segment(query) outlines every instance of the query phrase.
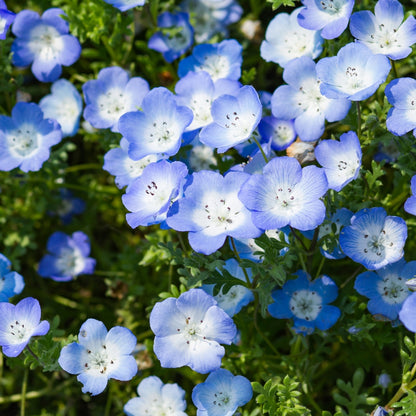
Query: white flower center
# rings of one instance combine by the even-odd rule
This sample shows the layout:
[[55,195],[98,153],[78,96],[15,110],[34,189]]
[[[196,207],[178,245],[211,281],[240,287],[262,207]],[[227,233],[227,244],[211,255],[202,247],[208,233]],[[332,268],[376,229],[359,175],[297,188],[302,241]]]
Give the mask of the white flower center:
[[172,190],[172,186],[170,182],[158,185],[154,180],[148,183],[145,189],[145,199],[149,205],[148,206],[155,210],[155,209],[159,210],[169,200]]
[[297,202],[294,193],[294,188],[291,186],[286,187],[283,185],[277,189],[275,193],[276,194],[275,198],[277,202],[275,208],[282,208],[286,210],[290,210],[294,208],[292,207],[297,204]]
[[212,236],[221,234],[229,230],[232,230],[239,227],[244,220],[245,222],[245,217],[241,211],[245,208],[236,195],[230,195],[222,197],[217,194],[208,196],[202,210],[194,210],[194,221],[203,228],[205,229],[205,234]]
[[57,268],[59,269],[63,276],[75,276],[81,273],[85,266],[85,260],[82,254],[79,249],[75,248],[66,248],[61,251],[59,256],[57,260]]
[[285,49],[287,54],[288,59],[293,59],[307,54],[313,50],[314,46],[314,39],[315,31],[311,31],[299,27],[294,30],[288,32],[284,38],[283,43]]
[[18,129],[11,132],[7,137],[10,153],[11,151],[12,156],[22,158],[30,157],[33,153],[37,151],[39,147],[40,136],[37,131],[33,125],[23,124]]
[[315,320],[322,309],[322,300],[321,296],[314,291],[303,289],[304,290],[295,291],[292,296],[289,303],[290,308],[294,316],[307,321],[311,321]]
[[344,1],[340,0],[319,0],[319,2],[317,1],[318,8],[328,14],[333,15],[342,15],[343,9],[344,9],[346,4]]
[[124,91],[118,88],[110,88],[107,92],[99,96],[97,100],[97,105],[99,109],[100,117],[103,119],[111,121],[115,123],[122,115],[130,110],[130,98],[126,95]]
[[345,71],[344,83],[346,84],[344,90],[346,89],[353,90],[359,90],[364,87],[363,86],[363,82],[361,74],[360,69],[352,66],[348,66]]
[[193,130],[195,128],[199,127],[204,126],[212,122],[211,109],[212,100],[210,96],[202,93],[197,94],[193,95],[189,105],[192,110],[194,115],[194,119],[191,127],[190,125],[189,130]]
[[159,153],[163,152],[164,147],[170,147],[173,141],[177,140],[180,134],[176,126],[171,124],[166,120],[156,120],[149,124],[145,132],[144,131],[145,140],[150,143],[158,146],[162,146],[162,148],[159,148]]
[[93,370],[98,371],[102,374],[106,373],[110,367],[117,364],[117,360],[114,353],[112,355],[107,349],[107,347],[104,343],[98,351],[87,350],[87,356],[83,356],[87,359],[85,360],[84,367],[86,371]]
[[409,291],[406,284],[406,280],[399,276],[395,275],[391,275],[386,277],[377,284],[377,290],[380,294],[385,302],[389,304],[401,304],[408,296],[410,292]]
[[231,399],[231,395],[228,392],[218,391],[213,394],[212,400],[212,404],[217,407],[216,411],[219,412],[219,411],[223,412],[220,414],[228,414],[228,412],[232,409],[228,409],[232,403]]
[[375,25],[375,32],[370,35],[370,39],[366,40],[370,45],[371,49],[376,52],[384,54],[388,54],[390,50],[398,49],[402,47],[400,39],[398,35],[398,29],[386,26],[382,23],[383,24]]
[[214,55],[208,55],[204,57],[204,63],[199,66],[199,70],[208,72],[211,77],[215,81],[221,78],[225,78],[229,75],[230,67],[230,63],[228,59],[221,55],[212,54]]
[[156,161],[158,156],[154,155],[149,155],[139,160],[135,161],[131,159],[128,156],[124,161],[124,166],[128,174],[133,178],[139,177],[142,173],[145,167],[151,163]]
[[313,78],[311,78],[304,81],[303,85],[299,87],[299,91],[296,95],[297,104],[304,112],[308,111],[313,113],[320,114],[329,106],[331,101],[320,93],[320,85],[321,81]]
[[12,345],[21,343],[26,341],[30,338],[33,331],[32,326],[24,322],[20,322],[16,320],[11,323],[8,327],[7,335],[8,341]]
[[256,116],[254,113],[245,113],[242,115],[237,112],[238,111],[234,111],[226,114],[226,122],[224,125],[225,128],[230,130],[233,137],[247,137],[251,132]]
[[39,24],[32,29],[30,33],[29,49],[43,61],[52,61],[56,60],[63,49],[64,48],[64,44],[61,38],[61,35],[55,27],[45,24]]

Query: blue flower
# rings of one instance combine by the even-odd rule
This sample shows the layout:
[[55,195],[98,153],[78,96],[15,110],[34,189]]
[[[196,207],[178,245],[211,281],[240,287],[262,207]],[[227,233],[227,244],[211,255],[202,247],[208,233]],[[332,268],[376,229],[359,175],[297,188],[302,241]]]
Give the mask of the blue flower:
[[[220,307],[231,317],[238,313],[242,308],[254,300],[254,296],[251,290],[242,285],[233,285],[224,295],[223,290],[224,286],[223,285],[217,295],[213,295],[214,284],[203,284],[202,289],[210,295],[218,302],[218,306]],[[224,269],[232,276],[246,283],[246,278],[243,270],[240,266],[237,260],[232,258],[227,260]],[[246,269],[247,276],[251,279],[252,274],[251,269]]]
[[109,172],[110,174],[115,176],[115,180],[116,186],[120,189],[125,186],[129,186],[132,182],[142,174],[144,168],[151,163],[155,162],[161,157],[158,155],[152,154],[138,160],[134,160],[129,157],[128,152],[129,142],[123,137],[120,142],[120,147],[114,148],[108,151],[104,156],[104,162],[103,169]]
[[304,56],[308,56],[313,59],[317,58],[321,54],[323,39],[318,31],[305,29],[298,24],[298,15],[303,8],[296,8],[290,15],[286,13],[279,13],[271,20],[266,30],[265,39],[261,44],[260,53],[261,57],[268,62],[274,62],[284,67],[293,59]]
[[402,259],[397,262],[386,266],[374,272],[364,272],[357,276],[354,287],[360,294],[370,299],[367,306],[368,310],[374,315],[381,315],[392,321],[396,320],[405,300],[411,293],[406,284],[406,281],[414,277],[416,273],[416,261],[407,263]]
[[44,335],[48,332],[50,327],[49,323],[45,320],[40,322],[41,312],[40,306],[38,301],[31,297],[23,299],[15,305],[5,302],[0,302],[0,344],[3,348],[2,350],[3,354],[9,357],[17,357],[23,350],[29,342],[32,336],[37,336]]
[[286,281],[281,290],[277,290],[271,293],[274,303],[269,305],[268,310],[273,317],[280,319],[288,319],[293,318],[294,322],[294,327],[303,332],[309,333],[316,328],[324,331],[333,326],[340,316],[340,309],[334,306],[327,304],[332,302],[337,298],[338,292],[338,288],[334,282],[330,277],[326,276],[310,281],[310,276],[301,270],[296,273],[298,279]]
[[205,126],[209,124],[213,121],[211,113],[212,102],[217,98],[223,94],[236,95],[240,89],[241,85],[239,82],[227,79],[218,79],[215,83],[207,72],[202,71],[190,72],[178,81],[175,87],[175,91],[177,96],[177,101],[179,105],[183,105],[189,107],[193,113],[193,118],[192,122],[186,129],[186,131],[191,131]]
[[47,250],[51,253],[44,256],[39,263],[38,272],[42,277],[48,277],[56,281],[69,281],[81,274],[93,274],[95,266],[95,259],[88,257],[90,253],[90,245],[88,237],[83,232],[79,231],[69,236],[61,232],[56,232],[52,234],[48,240],[47,246]]
[[17,167],[26,172],[39,170],[44,162],[49,158],[50,152],[50,147],[60,142],[62,137],[62,131],[57,121],[52,119],[44,119],[44,115],[38,105],[32,103],[18,102],[12,110],[12,117],[0,116],[0,170],[9,171]]
[[172,156],[177,153],[181,145],[181,141],[184,130],[192,121],[193,116],[192,112],[189,108],[177,105],[175,97],[170,91],[163,87],[159,87],[151,90],[144,98],[141,107],[143,111],[128,112],[121,117],[119,123],[119,130],[129,143],[129,157],[134,160],[138,160],[150,154],[162,154],[168,156]]
[[191,47],[193,40],[193,29],[189,22],[189,14],[180,12],[176,13],[164,12],[157,17],[157,26],[163,30],[156,33],[149,39],[148,47],[161,53],[162,53],[165,60],[170,63],[172,62],[186,52]]
[[[342,227],[350,224],[351,217],[353,216],[353,212],[345,208],[340,208],[327,220],[319,227],[319,231],[318,238],[319,240],[329,234],[333,233],[333,226],[335,225],[336,229],[335,236],[338,237]],[[339,242],[336,246],[329,248],[325,241],[320,250],[323,256],[329,259],[340,259],[345,257],[345,255],[342,251],[340,247]]]
[[51,94],[45,96],[40,100],[39,105],[44,114],[45,118],[55,119],[60,125],[62,130],[62,137],[73,136],[78,132],[80,118],[82,111],[82,100],[81,96],[74,86],[68,81],[64,79],[57,80],[59,81],[54,82],[51,88]]
[[211,110],[213,121],[212,123],[202,128],[199,138],[201,142],[214,148],[218,148],[218,152],[222,153],[228,150],[228,149],[249,139],[252,133],[257,126],[262,116],[262,107],[257,93],[253,86],[245,85],[234,95],[222,95],[213,102]]
[[369,209],[363,209],[356,213],[351,219],[351,225],[347,226],[341,231],[339,239],[342,251],[354,261],[363,265],[368,269],[373,270],[379,269],[391,263],[398,261],[404,254],[403,249],[407,236],[407,227],[405,222],[402,218],[395,216],[388,216],[384,208],[377,207]]
[[127,10],[131,9],[137,6],[142,6],[144,5],[146,0],[103,0],[107,3],[118,9],[123,12]]
[[7,9],[7,6],[4,0],[0,0],[0,40],[2,40],[6,39],[6,36],[8,29],[15,19],[16,15],[16,14],[12,12]]
[[262,233],[251,221],[249,212],[237,196],[243,183],[249,178],[249,174],[241,172],[230,172],[224,177],[218,173],[204,170],[192,174],[189,186],[185,189],[184,197],[175,202],[168,214],[167,223],[170,227],[178,231],[189,231],[189,242],[192,248],[199,253],[210,254],[219,249],[224,243],[227,236],[238,238],[252,238],[257,237]]
[[243,184],[239,197],[244,204],[252,213],[252,219],[254,224],[263,230],[281,228],[287,225],[303,231],[314,229],[323,222],[325,215],[325,206],[320,199],[327,191],[327,181],[323,170],[314,166],[308,166],[302,169],[300,164],[296,159],[288,157],[275,157],[264,167],[262,175],[256,174]]
[[56,8],[52,8],[45,11],[41,17],[35,11],[29,10],[23,10],[17,15],[12,27],[12,31],[16,38],[12,45],[12,63],[19,67],[26,67],[32,63],[32,72],[37,79],[42,82],[52,82],[56,80],[60,77],[62,70],[62,66],[69,66],[78,60],[81,52],[81,47],[79,42],[75,37],[68,34],[69,30],[69,23],[60,16],[65,15],[62,9]]
[[306,141],[313,141],[319,139],[325,131],[325,119],[331,122],[342,120],[348,113],[351,103],[345,99],[330,99],[322,95],[320,88],[320,81],[317,76],[315,62],[309,56],[305,56],[292,60],[286,65],[283,74],[283,78],[288,85],[283,85],[277,88],[273,94],[271,103],[272,107],[272,112],[275,117],[288,120],[295,119],[294,123],[295,129],[301,140]]
[[136,338],[130,330],[124,327],[118,326],[111,328],[108,332],[103,322],[93,319],[89,319],[82,324],[78,337],[78,343],[74,342],[62,348],[58,361],[63,370],[71,374],[78,374],[77,380],[83,384],[82,393],[90,392],[93,396],[101,393],[105,388],[109,379],[111,378],[122,381],[127,381],[132,379],[137,372],[137,364],[135,359],[131,354],[136,345]]
[[314,0],[302,0],[302,2],[305,7],[301,9],[298,15],[298,22],[300,26],[310,30],[321,30],[321,36],[325,39],[333,39],[341,35],[346,28],[354,5],[354,0],[322,0],[318,1]]
[[338,192],[350,182],[358,177],[359,172],[361,165],[362,152],[359,139],[355,132],[351,131],[340,135],[340,141],[332,140],[322,140],[315,149],[315,156],[317,161],[323,166],[328,182],[328,187]]
[[242,54],[242,46],[235,39],[228,39],[219,43],[213,44],[203,44],[195,46],[192,55],[180,61],[179,64],[178,73],[181,78],[191,71],[207,71],[214,81],[222,78],[226,78],[237,81],[241,77]]
[[389,416],[390,413],[384,408],[380,406],[377,406],[377,407],[373,413],[373,416]]
[[193,402],[197,408],[197,416],[231,416],[236,412],[237,408],[244,405],[250,401],[253,393],[250,381],[246,378],[242,376],[235,376],[229,371],[225,369],[218,369],[210,374],[204,382],[195,386],[192,392],[192,398]]
[[374,14],[367,10],[360,11],[355,13],[351,16],[350,27],[351,34],[360,42],[368,47],[373,53],[385,55],[391,59],[396,60],[406,58],[412,51],[411,47],[416,41],[416,21],[414,17],[410,15],[403,23],[404,14],[403,7],[399,1],[395,0],[379,0],[376,4],[374,10]]
[[181,4],[181,9],[185,11],[190,15],[192,24],[195,32],[195,39],[197,43],[203,43],[208,41],[216,34],[220,34],[224,38],[228,37],[227,25],[234,23],[240,20],[243,10],[236,0],[219,1],[199,0],[184,0]]
[[234,322],[217,304],[214,298],[200,289],[192,289],[176,298],[168,298],[161,302],[156,303],[150,315],[150,327],[155,334],[154,351],[162,366],[166,368],[176,368],[184,366],[188,366],[195,371],[204,374],[218,369],[221,365],[221,360],[225,353],[225,349],[219,343],[231,345],[237,331]]
[[416,79],[405,77],[392,80],[385,88],[385,94],[389,102],[393,106],[389,111],[387,115],[386,126],[389,131],[398,136],[403,135],[412,130],[413,130],[413,134],[416,138],[416,102],[415,98],[416,90]]
[[23,289],[25,285],[24,281],[22,276],[16,272],[11,271],[11,263],[4,255],[0,253],[0,302],[6,302],[13,296],[20,293]]
[[141,107],[143,99],[149,91],[149,86],[146,80],[140,77],[129,78],[128,72],[119,67],[107,67],[100,71],[96,80],[87,81],[82,87],[86,103],[86,106],[83,113],[84,118],[94,127],[102,129],[110,127],[113,132],[118,132],[118,122],[121,116],[126,113]]
[[264,116],[258,126],[258,130],[263,140],[267,141],[271,140],[271,148],[276,151],[284,150],[292,144],[296,138],[297,134],[295,128],[293,120],[286,120],[277,118],[273,116]]
[[143,379],[138,386],[137,390],[139,397],[131,398],[125,405],[123,409],[127,416],[157,416],[161,415],[184,416],[188,416],[184,411],[187,405],[185,398],[185,391],[176,384],[164,384],[157,376],[150,376]]
[[188,171],[184,163],[177,161],[171,163],[165,160],[149,164],[145,167],[140,177],[135,180],[131,183],[122,199],[124,206],[131,212],[126,214],[126,219],[129,225],[133,228],[160,223],[165,221],[168,211],[172,204],[177,198],[182,196],[182,191]]
[[413,215],[416,215],[416,175],[414,175],[411,179],[411,188],[412,196],[408,198],[405,202],[404,206],[404,210],[409,213]]
[[317,75],[321,82],[320,90],[322,94],[329,98],[335,99],[344,98],[354,101],[361,101],[371,96],[386,79],[390,71],[391,66],[387,57],[379,54],[375,55],[368,47],[360,43],[354,42],[346,45],[339,50],[337,56],[324,58],[319,61],[316,66]]
[[60,217],[63,224],[69,224],[72,220],[73,215],[81,214],[85,209],[85,201],[79,198],[73,196],[72,192],[65,188],[59,188],[59,195],[61,199],[61,203],[60,205],[54,214],[58,215]]

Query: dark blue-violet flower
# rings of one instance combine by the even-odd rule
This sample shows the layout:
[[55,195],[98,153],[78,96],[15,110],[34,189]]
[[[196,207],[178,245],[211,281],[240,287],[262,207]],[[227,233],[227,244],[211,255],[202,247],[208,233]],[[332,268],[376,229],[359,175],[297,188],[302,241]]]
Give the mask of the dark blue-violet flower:
[[338,295],[338,288],[334,281],[326,275],[311,281],[310,276],[303,271],[298,271],[296,279],[286,281],[282,288],[273,292],[272,297],[275,302],[269,305],[268,310],[273,317],[280,319],[288,319],[293,318],[294,322],[294,326],[300,333],[310,333],[316,328],[325,331],[335,324],[341,313],[339,308],[327,304],[334,301]]
[[20,274],[11,270],[11,263],[7,257],[0,253],[0,302],[8,302],[9,298],[17,294],[21,293],[25,285],[23,278]]
[[4,0],[0,0],[0,40],[2,40],[6,39],[6,36],[8,29],[15,19],[16,15],[16,14],[12,12],[7,9],[7,6]]

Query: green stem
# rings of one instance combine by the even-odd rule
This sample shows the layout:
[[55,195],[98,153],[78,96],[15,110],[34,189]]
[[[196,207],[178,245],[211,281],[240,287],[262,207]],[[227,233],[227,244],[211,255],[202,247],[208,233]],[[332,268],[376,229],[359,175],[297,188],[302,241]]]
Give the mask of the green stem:
[[396,65],[394,60],[390,59],[390,62],[393,70],[394,78],[398,78],[398,74]]
[[269,161],[261,145],[257,139],[255,134],[253,132],[253,135],[251,137],[258,147],[266,163],[270,162]]
[[29,372],[29,368],[25,366],[22,384],[22,387],[20,401],[20,416],[24,416],[25,414],[26,394],[27,390],[28,376]]
[[318,267],[316,275],[316,278],[318,278],[321,272],[326,259],[325,255],[324,257],[323,255],[322,258]]
[[[234,240],[232,237],[229,237],[233,250],[234,253],[239,264],[241,263],[241,259],[237,250],[236,247]],[[247,272],[245,268],[240,266],[243,271],[248,287],[251,287],[251,283]]]
[[104,416],[109,416],[110,414],[111,409],[112,405],[113,387],[113,382],[112,384],[110,380],[108,391],[107,399],[105,409]]
[[360,102],[358,101],[356,101],[357,117],[357,135],[360,140],[361,137],[361,115]]

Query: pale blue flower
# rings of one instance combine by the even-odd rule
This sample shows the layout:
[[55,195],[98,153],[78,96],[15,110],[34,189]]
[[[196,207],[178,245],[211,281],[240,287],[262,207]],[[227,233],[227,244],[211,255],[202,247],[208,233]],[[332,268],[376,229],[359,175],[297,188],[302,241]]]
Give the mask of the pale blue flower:
[[107,3],[120,10],[121,11],[125,11],[133,8],[137,6],[142,6],[144,5],[146,0],[103,0]]
[[150,315],[150,327],[155,334],[154,351],[162,366],[166,368],[176,368],[184,366],[188,366],[195,371],[204,374],[218,369],[221,365],[221,360],[225,353],[225,349],[220,344],[231,344],[236,335],[236,327],[232,319],[219,307],[213,297],[209,295],[201,289],[192,289],[187,292],[183,293],[177,298],[168,298],[161,302],[156,303]]
[[155,376],[150,376],[143,379],[137,387],[137,392],[139,396],[131,399],[126,403],[123,410],[127,416],[159,416],[163,415],[174,416],[188,416],[184,411],[187,405],[185,398],[185,391],[175,383],[173,384],[163,384],[159,377]]
[[244,405],[250,401],[253,393],[250,381],[245,377],[239,375],[235,376],[229,371],[225,369],[218,369],[210,374],[204,382],[195,386],[192,392],[192,399],[197,409],[197,416],[231,416],[236,412],[237,408]]
[[23,350],[29,342],[31,337],[44,335],[48,332],[50,327],[49,322],[45,321],[40,321],[41,313],[39,302],[31,297],[23,299],[15,305],[5,302],[0,302],[0,346],[2,346],[2,351],[5,356],[12,357],[17,357]]
[[63,370],[71,374],[77,374],[77,380],[83,384],[82,393],[90,393],[94,396],[103,392],[110,378],[122,381],[127,381],[132,379],[137,372],[137,364],[135,359],[131,354],[136,345],[136,338],[130,330],[124,327],[118,326],[111,328],[108,332],[103,322],[93,319],[89,319],[82,324],[78,337],[78,343],[74,342],[62,348],[58,361]]

